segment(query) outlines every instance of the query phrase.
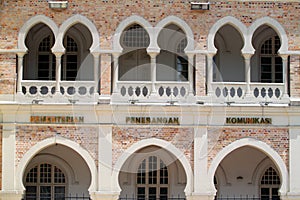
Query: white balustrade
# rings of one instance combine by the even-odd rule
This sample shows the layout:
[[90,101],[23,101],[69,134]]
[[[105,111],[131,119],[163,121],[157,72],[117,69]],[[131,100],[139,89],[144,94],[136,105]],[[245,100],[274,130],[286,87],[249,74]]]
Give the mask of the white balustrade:
[[212,102],[214,99],[219,102],[221,101],[226,102],[236,102],[240,103],[247,102],[247,103],[252,102],[256,103],[263,102],[280,102],[283,95],[284,87],[284,83],[250,83],[250,89],[249,94],[250,95],[246,96],[247,85],[243,82],[213,82],[212,85],[213,93],[212,98]]
[[125,81],[121,81],[117,82],[119,94],[123,97],[124,97],[123,101],[131,101],[138,100],[136,101],[150,99],[155,101],[156,100],[164,102],[169,101],[179,101],[183,99],[185,99],[188,94],[189,90],[189,83],[187,82],[155,82],[155,92],[154,94],[151,90],[152,86],[152,82],[145,82]]
[[[45,99],[49,97],[53,97],[57,91],[55,90],[56,82],[54,81],[24,80],[23,80],[21,84],[22,86],[22,93],[23,93],[25,97],[32,98],[36,98]],[[64,97],[68,98],[75,97],[82,98],[91,96],[94,92],[94,88],[95,82],[93,81],[61,81],[60,84],[60,94]]]
[[283,83],[251,83],[250,86],[252,96],[258,101],[266,101],[275,102],[280,101],[282,96],[283,96],[284,87],[285,87]]

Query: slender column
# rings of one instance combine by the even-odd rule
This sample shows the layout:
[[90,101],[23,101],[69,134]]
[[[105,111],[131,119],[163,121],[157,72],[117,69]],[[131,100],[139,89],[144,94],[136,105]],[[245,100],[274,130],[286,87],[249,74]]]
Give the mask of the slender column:
[[193,68],[194,64],[193,66],[194,60],[194,54],[187,54],[188,58],[188,73],[189,89],[189,93],[190,95],[194,95],[193,85],[194,81],[194,79],[193,72],[194,72]]
[[100,53],[98,52],[93,52],[92,54],[94,58],[94,94],[98,94],[99,78],[99,67],[100,69],[99,63],[100,57],[99,59]]
[[117,93],[118,91],[117,85],[118,77],[119,65],[118,61],[119,59],[120,53],[115,53],[117,52],[113,53],[114,66],[113,79],[113,93]]
[[21,85],[23,78],[23,60],[25,53],[26,52],[19,52],[21,53],[17,53],[18,57],[18,70],[17,85],[17,92],[18,94],[22,94],[22,85]]
[[156,78],[156,57],[158,54],[158,52],[148,52],[149,56],[150,54],[151,60],[151,84],[152,82],[151,89],[151,94],[153,94],[153,95],[157,93],[155,86]]
[[288,69],[287,71],[288,63],[288,55],[286,54],[282,54],[280,55],[282,59],[282,64],[283,64],[282,68],[283,78],[282,76],[284,85],[283,97],[289,98],[288,97]]
[[251,92],[250,90],[251,90],[250,86],[251,80],[251,66],[250,61],[253,54],[251,54],[245,53],[247,54],[243,54],[245,61],[245,77],[246,87],[245,96],[250,96]]
[[213,92],[212,86],[213,78],[213,56],[216,54],[212,53],[208,53],[207,56],[207,69],[208,67],[207,74],[207,94],[208,96],[212,96]]
[[56,57],[56,94],[60,94],[60,90],[61,74],[61,58],[63,54],[63,52],[53,52]]

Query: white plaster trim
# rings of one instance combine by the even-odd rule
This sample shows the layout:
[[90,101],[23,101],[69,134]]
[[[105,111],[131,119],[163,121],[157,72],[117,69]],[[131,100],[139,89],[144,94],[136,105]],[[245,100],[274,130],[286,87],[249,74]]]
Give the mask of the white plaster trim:
[[165,27],[170,24],[174,24],[181,28],[184,32],[187,38],[187,45],[185,49],[185,51],[190,51],[194,50],[194,36],[193,32],[190,27],[185,21],[178,17],[174,16],[168,16],[162,20],[155,26],[156,40],[156,44],[157,46],[157,42],[160,31]]
[[150,47],[154,40],[153,26],[152,28],[152,26],[148,21],[141,17],[136,15],[132,15],[134,16],[131,16],[122,21],[117,28],[113,37],[113,50],[118,52],[122,52],[123,49],[120,44],[120,40],[122,32],[129,26],[133,24],[138,24],[144,28],[149,35],[150,39]]
[[79,144],[68,139],[60,136],[56,136],[56,137],[49,138],[39,142],[27,151],[22,158],[16,170],[16,190],[20,190],[24,192],[25,188],[22,180],[27,166],[34,157],[37,154],[42,150],[48,147],[56,144],[60,144],[66,146],[70,148],[79,154],[86,163],[90,170],[91,174],[91,183],[89,188],[89,192],[93,192],[97,190],[97,168],[95,164],[94,160],[86,150],[82,148]]
[[56,24],[49,18],[43,15],[37,15],[31,18],[27,21],[25,23],[20,30],[18,36],[18,45],[19,51],[27,51],[27,48],[25,44],[25,40],[28,33],[32,27],[39,23],[42,23],[46,25],[51,29],[53,33],[55,38],[57,38],[58,30],[58,28]]
[[252,40],[253,34],[255,33],[256,29],[263,25],[267,25],[271,27],[277,33],[281,40],[281,46],[279,50],[279,53],[282,54],[286,54],[288,51],[288,39],[285,31],[281,24],[275,20],[269,17],[265,17],[258,19],[254,22],[252,24],[248,29],[248,34],[250,37],[250,43]]
[[264,153],[269,156],[269,157],[274,163],[277,168],[278,169],[281,176],[281,183],[282,181],[281,187],[279,191],[282,196],[286,195],[288,191],[288,172],[285,164],[279,154],[273,149],[270,146],[263,142],[252,138],[245,138],[236,141],[230,144],[221,150],[216,156],[213,160],[210,167],[208,172],[208,176],[210,181],[211,188],[214,188],[213,178],[217,168],[224,158],[236,149],[237,149],[244,146],[250,146],[262,151]]
[[170,152],[171,153],[179,160],[183,167],[185,171],[187,179],[187,182],[185,190],[185,194],[189,197],[192,193],[193,187],[193,172],[189,162],[183,153],[172,144],[166,141],[160,139],[152,138],[150,139],[146,139],[138,142],[129,147],[120,157],[116,163],[113,172],[112,177],[113,181],[112,183],[115,191],[121,191],[121,189],[119,183],[119,173],[121,172],[121,168],[130,157],[131,155],[139,150],[148,146],[152,146],[152,145],[160,147],[165,150]]
[[92,52],[96,52],[100,51],[100,41],[98,31],[95,25],[87,18],[81,15],[77,14],[69,18],[65,21],[63,23],[59,28],[57,39],[52,49],[53,52],[64,52],[65,48],[63,45],[63,40],[64,36],[68,30],[70,28],[74,25],[78,23],[79,23],[87,27],[90,32],[92,36],[92,44],[90,48],[91,53]]
[[227,24],[233,26],[240,34],[243,39],[244,45],[242,51],[246,51],[245,47],[246,48],[248,48],[245,44],[247,43],[247,39],[245,37],[247,34],[247,27],[240,21],[234,17],[230,16],[227,16],[217,21],[211,28],[209,32],[208,39],[207,38],[208,44],[208,52],[213,53],[217,53],[217,49],[214,44],[214,39],[216,34],[220,28]]

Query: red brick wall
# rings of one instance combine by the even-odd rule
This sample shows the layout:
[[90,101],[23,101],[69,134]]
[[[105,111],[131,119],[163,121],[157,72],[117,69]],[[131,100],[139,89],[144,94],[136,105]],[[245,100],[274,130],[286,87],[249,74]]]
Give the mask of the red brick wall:
[[[300,50],[300,43],[299,39],[300,31],[299,27],[300,9],[300,2],[285,2],[265,1],[267,2],[257,1],[246,2],[240,1],[223,1],[217,0],[212,2],[209,11],[191,11],[189,1],[175,0],[171,1],[167,0],[153,1],[138,1],[130,0],[126,1],[106,0],[91,0],[87,1],[77,0],[69,0],[69,5],[68,9],[61,11],[50,10],[47,1],[33,0],[20,0],[16,1],[3,0],[0,13],[6,13],[1,15],[0,26],[0,49],[12,49],[17,48],[17,44],[18,34],[21,28],[27,20],[36,15],[44,15],[52,19],[59,26],[67,19],[75,14],[80,14],[91,20],[97,28],[100,36],[100,46],[104,49],[112,49],[112,36],[121,21],[132,15],[139,15],[143,17],[147,20],[154,26],[161,20],[170,15],[174,15],[186,21],[193,31],[197,49],[206,49],[208,32],[216,21],[226,16],[233,16],[248,26],[256,20],[263,17],[268,16],[278,21],[284,28],[287,34],[289,41],[289,50]],[[10,55],[5,58],[10,60],[8,64],[3,64],[0,58],[0,75],[4,70],[11,70],[7,78],[12,81],[15,77],[15,61],[12,62],[14,58]],[[110,90],[110,72],[105,70],[109,75],[102,74],[101,89],[103,94],[108,94]],[[200,74],[197,78],[197,94],[202,95],[204,91],[205,81],[204,76]],[[8,82],[8,86],[0,87],[2,92],[12,94],[13,92],[12,82]],[[300,96],[300,90],[293,90],[294,96]],[[102,67],[109,70],[109,64]],[[294,65],[290,67],[300,67]],[[299,82],[293,82],[292,85]]]
[[[0,55],[0,94],[13,94],[16,90],[16,55],[12,54],[8,54],[10,55]],[[1,38],[1,34],[0,36]]]
[[235,127],[237,128],[223,128],[211,130],[208,131],[208,139],[209,143],[208,146],[209,150],[208,157],[209,166],[217,154],[219,152],[225,147],[237,140],[248,137],[256,139],[264,142],[276,151],[281,157],[287,166],[289,162],[289,135],[288,128],[270,128],[272,127],[264,128],[241,128]]
[[150,138],[155,138],[164,140],[169,142],[182,151],[190,162],[192,168],[193,167],[194,157],[193,153],[194,149],[193,143],[194,135],[192,128],[180,128],[162,127],[154,128],[150,127],[146,128],[136,127],[113,127],[112,138],[113,136],[113,166],[121,155],[132,145],[142,140]]
[[40,126],[37,125],[33,126],[18,126],[16,129],[16,164],[18,164],[20,160],[27,151],[33,146],[39,142],[50,137],[55,137],[56,133],[60,133],[60,136],[67,138],[77,143],[82,147],[87,150],[94,159],[96,164],[98,159],[98,136],[97,129],[92,127],[61,126]]

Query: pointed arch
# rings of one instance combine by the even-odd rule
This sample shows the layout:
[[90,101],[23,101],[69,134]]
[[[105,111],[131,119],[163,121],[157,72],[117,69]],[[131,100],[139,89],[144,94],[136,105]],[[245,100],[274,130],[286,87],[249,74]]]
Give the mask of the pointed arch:
[[127,18],[120,23],[115,32],[113,39],[113,50],[118,52],[122,52],[123,48],[121,47],[120,40],[122,33],[127,27],[133,24],[138,24],[144,28],[149,35],[150,39],[150,45],[151,47],[151,43],[155,40],[153,40],[153,30],[152,32],[153,27],[152,26],[148,21],[141,17],[136,15],[134,15]]
[[158,36],[161,30],[165,27],[170,24],[174,24],[181,28],[186,35],[187,39],[187,47],[186,45],[185,51],[193,51],[194,49],[194,35],[192,30],[188,24],[185,21],[178,17],[174,16],[168,16],[162,20],[155,26],[156,38],[156,44],[157,46],[157,42]]
[[216,171],[218,167],[224,158],[232,152],[237,149],[245,146],[249,146],[257,149],[261,151],[267,155],[274,163],[275,165],[278,169],[281,176],[282,182],[280,190],[281,195],[286,195],[288,191],[288,173],[287,168],[284,162],[278,153],[268,145],[265,143],[261,141],[251,138],[245,138],[236,141],[230,144],[221,150],[216,156],[213,160],[211,164],[208,172],[208,176],[210,180],[210,188],[214,188],[213,178]]
[[26,37],[31,28],[40,23],[42,23],[46,25],[50,28],[54,35],[54,38],[57,38],[58,31],[58,27],[54,22],[54,21],[47,17],[43,15],[37,15],[31,18],[27,21],[25,23],[20,30],[18,36],[18,48],[23,51],[27,51],[27,48],[25,44]]
[[259,27],[263,25],[267,25],[271,27],[278,35],[281,41],[281,46],[278,52],[281,54],[283,54],[287,53],[288,49],[288,40],[287,35],[284,29],[280,23],[274,19],[273,19],[269,17],[264,17],[257,20],[249,27],[249,31],[250,41],[252,41],[252,38],[255,32]]
[[119,159],[116,163],[113,172],[112,178],[113,180],[113,184],[116,188],[113,189],[116,191],[121,191],[121,190],[118,179],[122,167],[130,156],[139,150],[149,146],[157,146],[171,153],[179,160],[183,167],[185,171],[187,179],[187,185],[186,183],[185,193],[187,196],[192,194],[193,184],[193,172],[189,162],[185,156],[184,152],[183,152],[178,149],[172,144],[169,142],[160,139],[154,138],[149,138],[151,139],[146,139],[138,142],[134,144],[130,147],[121,155]]
[[48,147],[56,144],[60,144],[70,148],[74,151],[78,153],[86,163],[90,171],[91,175],[91,183],[89,189],[88,189],[90,193],[96,191],[97,189],[97,168],[93,158],[92,158],[90,154],[77,143],[68,139],[64,138],[60,136],[54,136],[56,137],[49,138],[39,142],[26,152],[20,161],[19,165],[17,167],[16,174],[16,178],[17,190],[23,191],[25,189],[23,183],[22,178],[25,172],[26,168],[29,163],[34,157],[36,155],[42,150]]
[[100,46],[99,41],[100,41],[98,31],[95,25],[87,18],[81,15],[77,14],[69,18],[65,21],[63,23],[59,28],[57,39],[52,49],[53,52],[64,52],[65,49],[63,45],[63,40],[64,36],[68,30],[69,28],[78,23],[79,23],[87,27],[87,28],[90,32],[92,36],[92,44],[90,48],[91,53],[92,52],[96,52],[100,50]]
[[240,34],[243,39],[244,43],[244,48],[243,46],[242,52],[243,52],[247,51],[249,47],[246,46],[248,39],[246,38],[247,34],[247,27],[240,21],[234,17],[230,16],[227,16],[217,21],[212,27],[209,32],[207,41],[208,43],[208,52],[212,53],[216,53],[217,51],[217,49],[214,44],[214,39],[216,35],[216,34],[220,28],[227,24],[233,26]]

